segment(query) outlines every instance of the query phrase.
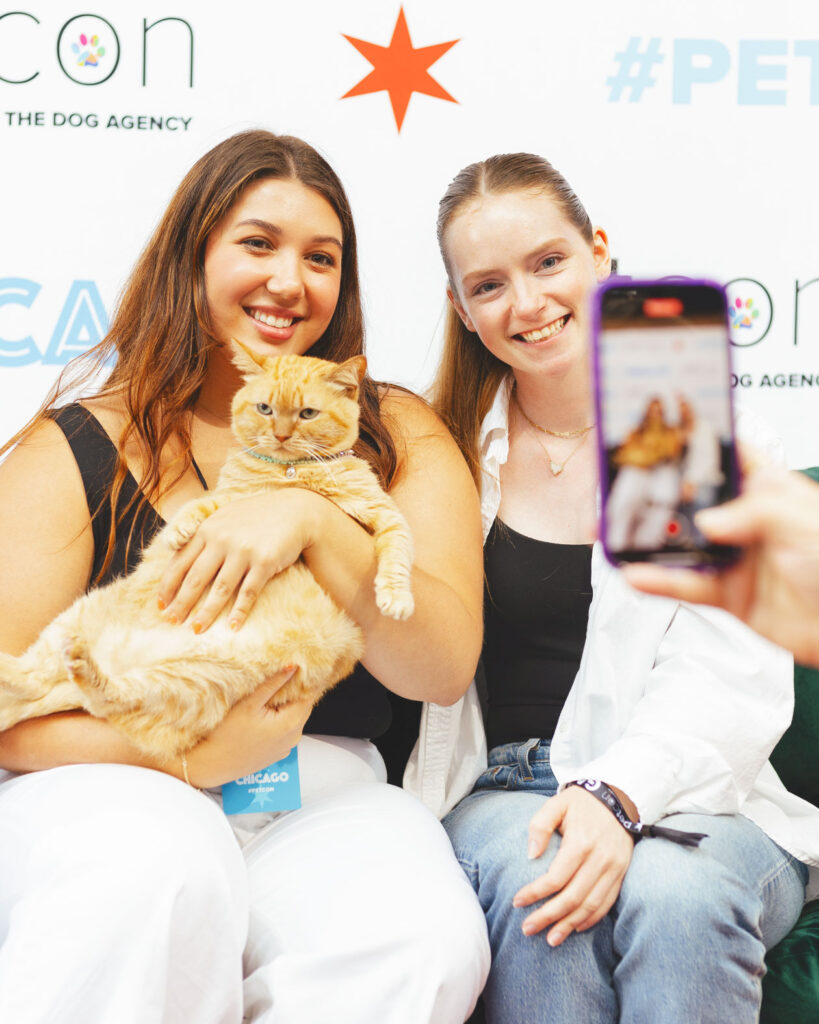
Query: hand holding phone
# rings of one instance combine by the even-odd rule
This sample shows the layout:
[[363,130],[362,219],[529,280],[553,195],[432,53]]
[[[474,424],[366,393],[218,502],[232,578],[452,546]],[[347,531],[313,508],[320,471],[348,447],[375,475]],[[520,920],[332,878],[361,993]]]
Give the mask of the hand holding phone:
[[729,500],[738,494],[739,475],[735,448],[730,379],[730,351],[725,290],[708,281],[636,281],[617,279],[605,282],[596,294],[593,348],[602,506],[601,538],[606,555],[615,564],[638,561],[697,567],[728,565],[739,557],[736,547],[712,543],[695,527],[695,512]]

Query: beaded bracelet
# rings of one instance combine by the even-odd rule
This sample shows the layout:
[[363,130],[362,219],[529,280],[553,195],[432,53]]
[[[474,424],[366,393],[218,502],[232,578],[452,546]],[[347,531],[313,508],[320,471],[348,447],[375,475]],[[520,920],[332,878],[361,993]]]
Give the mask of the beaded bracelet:
[[631,836],[635,843],[644,837],[664,838],[672,842],[682,845],[697,847],[704,838],[708,838],[708,834],[681,831],[656,825],[645,825],[630,819],[617,796],[609,786],[599,780],[580,779],[567,782],[566,787],[577,786],[582,788],[604,804],[612,813],[620,824]]

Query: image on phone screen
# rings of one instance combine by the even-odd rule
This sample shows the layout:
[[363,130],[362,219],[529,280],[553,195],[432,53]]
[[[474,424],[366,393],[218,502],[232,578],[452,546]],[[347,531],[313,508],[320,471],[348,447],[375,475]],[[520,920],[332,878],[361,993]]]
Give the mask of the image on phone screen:
[[696,511],[726,501],[738,493],[730,383],[730,357],[725,296],[721,287],[708,283],[627,282],[606,284],[600,291],[596,313],[595,356],[602,495],[601,530],[605,551],[612,561],[654,561],[692,566],[727,563],[737,555],[734,549],[710,544],[693,523]]

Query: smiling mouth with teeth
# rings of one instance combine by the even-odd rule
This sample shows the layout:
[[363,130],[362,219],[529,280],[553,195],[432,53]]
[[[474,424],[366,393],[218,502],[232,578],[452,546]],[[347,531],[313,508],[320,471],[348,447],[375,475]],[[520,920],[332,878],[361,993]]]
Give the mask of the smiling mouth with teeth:
[[253,319],[268,326],[282,329],[289,327],[300,318],[296,317],[279,317],[265,313],[259,310],[247,310]]
[[545,340],[555,335],[564,327],[571,317],[571,314],[567,314],[562,317],[554,321],[542,329],[518,334],[515,337],[527,343],[533,343]]

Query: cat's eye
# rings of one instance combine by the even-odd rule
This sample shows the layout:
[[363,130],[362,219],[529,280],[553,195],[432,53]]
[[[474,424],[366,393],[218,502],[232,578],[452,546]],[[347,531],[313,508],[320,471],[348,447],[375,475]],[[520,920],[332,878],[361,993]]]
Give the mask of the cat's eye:
[[265,403],[261,402],[256,404],[256,409],[261,415],[268,416],[272,415],[273,411],[272,407]]
[[300,418],[307,420],[316,418],[319,414],[320,410],[315,409],[311,408],[306,408],[301,410],[300,414]]

